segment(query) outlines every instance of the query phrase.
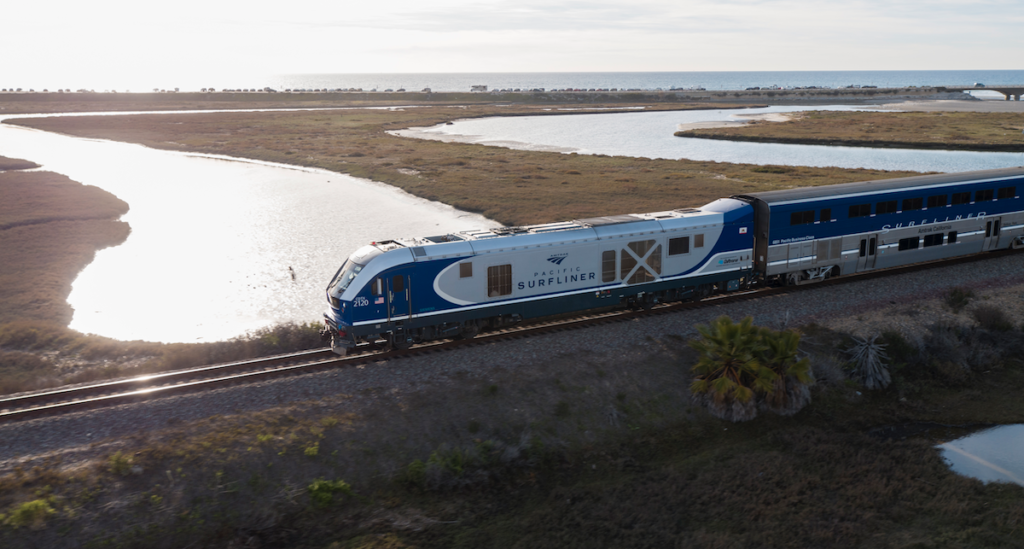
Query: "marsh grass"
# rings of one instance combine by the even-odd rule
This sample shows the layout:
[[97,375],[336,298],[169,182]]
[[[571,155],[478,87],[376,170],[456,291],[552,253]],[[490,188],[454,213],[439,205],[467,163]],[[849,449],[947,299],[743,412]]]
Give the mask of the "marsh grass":
[[[731,194],[804,186],[812,186],[911,175],[907,172],[798,167],[765,172],[756,166],[723,163],[537,152],[396,137],[386,132],[403,128],[430,126],[454,119],[502,115],[552,115],[553,111],[522,104],[511,107],[467,105],[462,108],[428,106],[416,109],[309,112],[226,113],[20,119],[19,124],[62,133],[140,143],[157,148],[219,154],[321,168],[387,183],[426,199],[435,200],[514,226],[604,215],[698,206]],[[707,108],[705,104],[655,104],[660,109]]]
[[756,141],[856,146],[993,151],[1024,151],[1021,133],[1024,128],[1024,113],[933,112],[841,112],[811,111],[796,115],[792,120],[785,122],[769,122],[761,121],[737,127],[696,129],[676,133],[682,137],[704,137]]

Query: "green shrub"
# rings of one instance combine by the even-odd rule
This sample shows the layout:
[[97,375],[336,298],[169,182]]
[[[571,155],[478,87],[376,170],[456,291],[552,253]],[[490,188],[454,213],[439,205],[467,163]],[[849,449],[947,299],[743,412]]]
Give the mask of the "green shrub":
[[707,326],[701,325],[696,327],[702,338],[690,341],[690,346],[698,352],[699,358],[692,370],[695,375],[691,387],[693,398],[717,417],[736,422],[754,419],[759,407],[784,415],[793,415],[811,401],[807,387],[813,383],[809,359],[797,359],[800,335],[794,332],[779,332],[754,326],[750,316],[735,324],[728,316],[721,316]]
[[963,310],[974,296],[973,291],[962,287],[953,287],[944,296],[945,303],[956,313],[958,313]]
[[323,479],[317,479],[306,488],[314,505],[321,508],[330,507],[334,502],[334,493],[340,493],[346,495],[352,495],[351,487],[345,482],[341,480],[330,481]]
[[108,457],[108,464],[110,472],[122,476],[128,475],[131,471],[133,460],[131,456],[126,455],[119,451],[118,451]]
[[45,522],[47,517],[55,513],[55,510],[51,507],[50,502],[45,499],[36,499],[22,504],[14,509],[7,518],[5,522],[16,528],[25,526],[35,529],[40,529],[45,526]]

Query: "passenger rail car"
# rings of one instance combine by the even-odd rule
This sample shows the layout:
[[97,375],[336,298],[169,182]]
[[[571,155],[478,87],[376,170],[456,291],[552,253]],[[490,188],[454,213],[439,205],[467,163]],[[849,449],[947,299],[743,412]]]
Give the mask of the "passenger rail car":
[[943,174],[756,193],[733,197],[753,205],[755,218],[754,273],[760,281],[796,284],[819,280],[832,276],[970,254],[995,249],[1020,246],[1024,240],[1024,203],[1018,194],[1024,187],[1024,169],[1015,168],[953,174]]
[[1024,168],[955,174],[934,175],[747,194],[721,199],[702,207],[643,214],[629,214],[522,227],[508,227],[371,243],[352,254],[329,283],[324,335],[330,335],[334,351],[343,354],[361,341],[384,341],[393,348],[403,348],[420,341],[451,337],[473,337],[481,328],[502,326],[531,318],[611,306],[648,307],[658,302],[691,299],[759,284],[803,284],[832,276],[1024,245],[1024,204],[1017,191],[1024,188]]

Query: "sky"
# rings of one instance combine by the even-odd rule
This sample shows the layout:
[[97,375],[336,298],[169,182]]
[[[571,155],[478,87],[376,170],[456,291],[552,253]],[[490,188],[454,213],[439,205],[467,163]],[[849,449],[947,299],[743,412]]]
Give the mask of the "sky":
[[4,23],[0,38],[0,86],[61,87],[57,82],[129,81],[147,77],[171,79],[185,75],[223,79],[236,75],[295,73],[556,72],[815,70],[899,70],[1024,69],[1024,3],[1019,0],[855,0],[836,2],[797,0],[430,0],[313,0],[222,2],[215,0],[179,0],[163,3],[116,0],[16,0],[4,8]]

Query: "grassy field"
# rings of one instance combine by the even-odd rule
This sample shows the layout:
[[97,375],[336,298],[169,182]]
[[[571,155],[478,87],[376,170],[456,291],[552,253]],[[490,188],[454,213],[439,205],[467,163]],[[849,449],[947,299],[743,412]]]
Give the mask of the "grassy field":
[[[552,115],[534,106],[416,107],[402,110],[353,110],[330,112],[223,113],[22,119],[14,122],[53,132],[139,143],[156,148],[218,154],[321,168],[384,182],[416,195],[489,217],[509,226],[613,214],[646,212],[703,205],[718,198],[739,193],[914,175],[910,173],[875,170],[797,167],[767,167],[743,164],[519,151],[494,147],[401,138],[385,132],[401,128],[429,126],[460,118],[500,115]],[[659,106],[663,108],[704,108],[698,104]]]
[[750,124],[736,127],[695,129],[677,132],[678,137],[687,137],[762,142],[844,146],[1016,152],[1024,151],[1024,113],[932,112],[805,112],[796,114],[792,120],[784,122],[756,121]]
[[[1024,547],[1024,487],[982,483],[951,473],[933,446],[941,434],[904,438],[900,431],[874,433],[871,428],[896,424],[904,434],[923,424],[984,424],[1022,421],[1024,405],[1017,396],[1024,387],[1024,334],[1014,325],[977,321],[978,303],[999,304],[999,295],[980,293],[960,312],[960,346],[986,345],[992,351],[982,363],[954,372],[941,364],[954,357],[937,347],[924,353],[895,332],[884,333],[894,381],[887,390],[868,392],[850,378],[836,357],[851,344],[850,337],[816,325],[804,326],[804,345],[818,378],[811,405],[792,418],[764,414],[749,423],[734,424],[712,418],[688,400],[689,369],[696,357],[679,336],[651,335],[642,353],[625,356],[554,356],[512,368],[453,377],[435,387],[375,390],[316,401],[291,403],[262,413],[225,416],[140,435],[85,466],[63,467],[57,458],[0,477],[0,543],[6,546],[89,547],[209,547],[242,546],[350,549],[433,547]],[[921,309],[895,306],[887,314],[897,324],[919,322]],[[929,337],[946,337],[937,326]]]

